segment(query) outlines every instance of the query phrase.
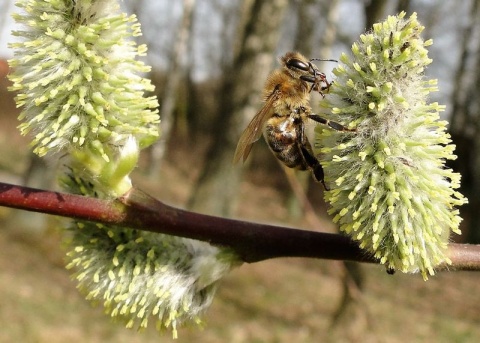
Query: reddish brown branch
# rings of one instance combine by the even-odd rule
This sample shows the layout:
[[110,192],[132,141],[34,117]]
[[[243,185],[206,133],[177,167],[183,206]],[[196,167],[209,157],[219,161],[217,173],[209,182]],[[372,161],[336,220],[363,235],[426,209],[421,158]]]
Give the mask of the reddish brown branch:
[[[0,206],[3,206],[85,220],[117,225],[200,240],[232,248],[246,262],[255,262],[278,257],[307,257],[364,262],[376,262],[373,258],[365,254],[353,241],[342,235],[323,233],[241,221],[199,214],[171,207],[153,198],[138,190],[134,189],[118,200],[109,201],[63,193],[47,191],[0,183]],[[449,255],[452,261],[451,269],[480,270],[480,247],[472,245],[450,244]]]
[[364,261],[373,261],[349,239],[343,236],[248,222],[205,215],[174,208],[164,204],[140,191],[133,189],[122,201],[128,205],[126,222],[131,222],[133,227],[143,227],[151,231],[159,232],[206,241],[216,245],[221,245],[233,248],[245,262],[254,262],[277,257],[315,257],[327,259],[332,259]]

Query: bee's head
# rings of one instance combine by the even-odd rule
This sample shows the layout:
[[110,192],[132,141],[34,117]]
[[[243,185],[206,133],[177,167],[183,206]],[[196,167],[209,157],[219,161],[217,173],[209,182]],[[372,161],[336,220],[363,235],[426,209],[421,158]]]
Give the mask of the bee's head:
[[321,73],[314,64],[313,64],[306,58],[298,52],[289,52],[280,58],[280,62],[287,73],[293,77],[297,79],[301,78],[302,80],[306,76],[310,77],[314,77]]

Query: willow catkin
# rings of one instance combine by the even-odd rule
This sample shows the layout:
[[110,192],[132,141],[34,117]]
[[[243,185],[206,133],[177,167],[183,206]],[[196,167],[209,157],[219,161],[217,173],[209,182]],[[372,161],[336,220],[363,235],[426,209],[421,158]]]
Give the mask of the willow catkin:
[[331,111],[330,119],[343,123],[357,132],[340,132],[319,126],[316,132],[317,146],[325,171],[325,178],[332,190],[325,192],[325,199],[331,206],[330,212],[343,231],[359,242],[360,246],[370,252],[389,268],[406,272],[420,271],[424,278],[434,274],[434,266],[449,262],[445,253],[451,231],[459,234],[460,216],[456,207],[467,201],[456,189],[460,186],[460,175],[445,166],[446,160],[456,158],[446,127],[447,122],[439,119],[439,112],[445,108],[437,103],[428,103],[428,94],[436,89],[436,80],[426,80],[424,73],[425,67],[431,63],[426,50],[431,41],[424,42],[420,36],[423,29],[414,13],[410,18],[405,18],[405,12],[397,16],[390,16],[385,22],[374,25],[372,32],[361,36],[360,41],[352,45],[352,56],[342,55],[340,65],[333,71],[336,77],[328,95],[321,105]]

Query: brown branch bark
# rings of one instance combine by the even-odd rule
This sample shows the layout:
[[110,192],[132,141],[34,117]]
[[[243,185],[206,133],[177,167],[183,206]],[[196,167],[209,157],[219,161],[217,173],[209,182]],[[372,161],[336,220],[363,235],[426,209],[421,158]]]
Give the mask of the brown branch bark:
[[[109,224],[113,224],[143,230],[205,241],[215,245],[230,247],[246,262],[251,263],[279,257],[304,257],[376,263],[375,259],[360,249],[357,244],[345,236],[241,221],[205,215],[187,211],[169,206],[136,189],[132,189],[129,193],[116,200],[104,200],[69,194],[42,190],[0,183],[0,206],[8,207]],[[446,268],[453,270],[480,270],[480,245],[450,244],[448,254],[453,263]]]

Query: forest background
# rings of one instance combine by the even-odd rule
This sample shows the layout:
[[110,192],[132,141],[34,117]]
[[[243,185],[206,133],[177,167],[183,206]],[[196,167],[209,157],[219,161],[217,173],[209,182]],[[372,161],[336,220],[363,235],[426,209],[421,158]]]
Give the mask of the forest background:
[[[281,167],[262,141],[257,143],[246,166],[232,166],[233,153],[241,132],[261,105],[261,92],[265,78],[276,65],[276,58],[289,50],[296,50],[309,57],[335,59],[376,22],[401,11],[418,12],[419,20],[427,27],[422,36],[435,40],[429,52],[433,62],[427,70],[427,76],[439,79],[439,90],[431,99],[447,106],[443,116],[451,122],[449,128],[459,157],[451,166],[462,175],[462,191],[469,199],[469,204],[462,207],[462,236],[452,237],[457,242],[480,243],[479,217],[480,167],[479,139],[480,89],[480,1],[391,0],[387,1],[323,0],[298,1],[280,0],[269,2],[258,0],[202,0],[164,1],[124,0],[125,11],[138,14],[144,33],[139,42],[150,46],[146,62],[154,67],[151,75],[159,98],[162,134],[160,142],[143,157],[135,176],[135,184],[167,203],[204,213],[316,230],[336,232],[322,199],[322,187],[311,181],[307,173],[295,174]],[[387,275],[381,267],[302,259],[280,259],[236,268],[222,284],[213,306],[207,314],[205,330],[181,329],[179,342],[311,342],[315,341],[424,342],[474,342],[480,340],[479,274],[464,272],[441,273],[425,283],[420,276]],[[153,330],[138,334],[111,323],[98,307],[93,309],[77,292],[64,267],[58,218],[0,208],[0,290],[3,295],[0,305],[0,342],[64,342],[68,340],[96,342],[158,342],[158,333]],[[30,154],[27,140],[16,130],[18,111],[13,104],[12,95],[6,91],[8,70],[4,61],[0,65],[0,181],[47,189],[55,189],[54,161],[42,162]],[[14,10],[11,0],[0,2],[0,52],[5,60],[12,55],[5,45],[14,39],[8,35],[12,25],[8,15]],[[330,80],[335,63],[318,64]],[[166,335],[159,341],[171,341]]]

